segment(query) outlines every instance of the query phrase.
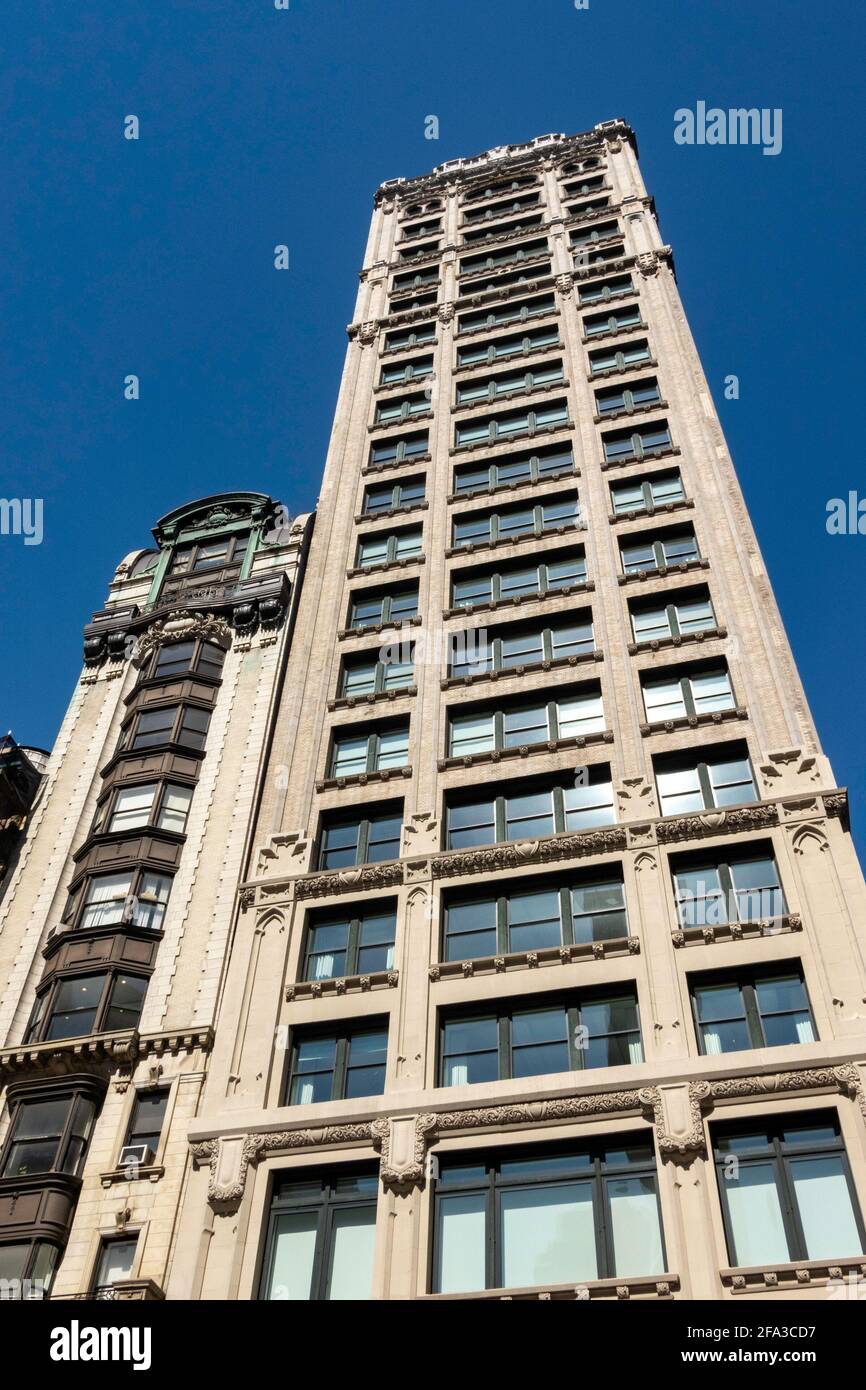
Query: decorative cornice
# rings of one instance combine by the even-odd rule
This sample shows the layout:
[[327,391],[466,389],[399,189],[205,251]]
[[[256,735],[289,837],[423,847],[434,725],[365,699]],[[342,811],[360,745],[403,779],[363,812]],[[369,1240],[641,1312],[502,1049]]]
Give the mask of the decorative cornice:
[[297,898],[308,898],[332,895],[336,893],[353,892],[399,885],[403,880],[403,864],[399,861],[390,861],[379,864],[370,864],[351,869],[329,871],[297,879],[295,893]]

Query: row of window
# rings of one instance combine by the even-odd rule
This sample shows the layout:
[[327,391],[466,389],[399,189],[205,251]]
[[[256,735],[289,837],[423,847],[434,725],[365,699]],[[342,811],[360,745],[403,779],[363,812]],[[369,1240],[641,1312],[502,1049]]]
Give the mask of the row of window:
[[[561,399],[547,402],[535,409],[514,411],[456,423],[454,439],[457,447],[475,446],[486,443],[490,446],[570,425],[567,401]],[[674,446],[667,419],[648,424],[619,429],[602,435],[603,459],[608,466],[656,456],[671,451]],[[372,443],[369,462],[374,465],[407,461],[428,454],[428,435],[426,431]],[[427,397],[421,393],[409,403],[409,412],[426,413],[431,406]],[[401,412],[406,403],[399,403]]]
[[[447,716],[446,757],[458,757],[528,746],[600,732],[606,728],[599,683],[595,681],[577,690],[513,701],[494,707],[451,708]],[[642,676],[641,689],[646,717],[650,724],[736,709],[736,700],[726,667],[705,667],[671,672],[662,677]],[[356,728],[334,732],[328,775],[338,777],[405,766],[408,762],[409,720],[387,722],[374,729]],[[592,626],[570,624],[497,642],[498,669],[506,670],[530,661],[544,660],[544,650],[549,650],[552,660],[593,650]],[[344,671],[343,695],[356,699],[375,689],[394,690],[407,687],[413,678],[413,663],[375,661],[375,670],[349,662]],[[454,672],[476,674],[481,667],[474,649],[453,666]]]
[[[440,1158],[432,1185],[432,1235],[428,1286],[432,1292],[446,1294],[584,1284],[595,1280],[665,1275],[667,1262],[655,1155],[644,1131],[595,1139],[452,1154]],[[864,1226],[836,1113],[825,1112],[711,1125],[711,1149],[729,1263],[736,1268],[810,1260],[843,1260],[864,1253]],[[281,1175],[274,1181],[258,1297],[273,1300],[370,1299],[372,1287],[378,1183],[373,1167],[344,1167]]]

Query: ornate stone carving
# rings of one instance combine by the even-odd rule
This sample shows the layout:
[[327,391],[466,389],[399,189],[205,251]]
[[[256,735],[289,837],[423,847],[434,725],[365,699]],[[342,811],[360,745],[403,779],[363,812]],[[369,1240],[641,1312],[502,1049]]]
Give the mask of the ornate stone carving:
[[437,309],[437,317],[440,323],[447,325],[451,323],[455,315],[455,307],[453,303],[449,301],[439,305]]
[[296,897],[302,899],[397,885],[402,882],[402,864],[396,861],[391,863],[368,865],[356,869],[328,872],[297,879],[295,886]]
[[695,815],[689,815],[660,820],[657,826],[658,840],[663,843],[671,843],[679,840],[698,839],[714,835],[766,828],[778,823],[778,807],[773,803],[759,803],[751,806],[730,810],[707,812]]
[[560,296],[567,297],[573,293],[574,287],[574,280],[571,274],[563,274],[556,277],[555,282],[555,287]]
[[135,666],[141,667],[149,655],[163,643],[180,639],[200,638],[226,649],[231,645],[232,635],[229,625],[218,616],[179,608],[153,623],[137,640],[132,656]]
[[508,868],[517,867],[526,862],[549,862],[585,855],[596,855],[624,849],[626,845],[626,835],[623,827],[612,827],[607,830],[576,832],[530,843],[532,850],[528,855],[526,844],[505,844],[478,850],[452,853],[432,859],[431,866],[434,879],[468,874],[496,872]]
[[426,1159],[429,1145],[435,1135],[436,1119],[433,1114],[424,1114],[413,1117],[383,1118],[374,1120],[370,1126],[372,1142],[380,1156],[380,1175],[384,1188],[403,1193],[414,1186],[423,1186],[426,1173]]

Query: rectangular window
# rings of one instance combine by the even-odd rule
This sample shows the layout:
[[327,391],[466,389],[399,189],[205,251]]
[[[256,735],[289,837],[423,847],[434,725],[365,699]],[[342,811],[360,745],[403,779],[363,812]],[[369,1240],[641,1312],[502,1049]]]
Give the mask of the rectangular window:
[[433,1291],[453,1294],[499,1288],[541,1288],[563,1284],[579,1285],[595,1279],[664,1274],[665,1260],[653,1149],[642,1135],[627,1135],[605,1146],[506,1148],[493,1157],[453,1155],[441,1161],[435,1187]]
[[516,453],[490,465],[473,465],[455,470],[454,481],[454,492],[458,495],[492,491],[500,487],[525,483],[533,483],[574,473],[573,453],[570,446],[555,445],[547,449],[529,453]]
[[346,732],[335,735],[331,760],[330,777],[337,778],[407,766],[408,762],[409,725],[407,721],[399,725],[377,731],[355,734]]
[[418,528],[390,534],[384,533],[359,539],[356,564],[360,568],[381,564],[390,564],[416,557],[422,553],[422,529]]
[[148,1166],[155,1162],[164,1123],[170,1092],[168,1088],[157,1088],[150,1090],[141,1090],[136,1093],[131,1116],[124,1145],[119,1162],[120,1167],[133,1165]]
[[694,532],[689,529],[656,539],[651,537],[638,541],[624,539],[620,545],[623,574],[631,574],[666,569],[677,565],[693,563],[701,558]]
[[621,879],[608,877],[553,884],[549,888],[525,891],[517,888],[500,896],[455,895],[447,901],[444,919],[444,960],[454,961],[568,945],[623,939],[629,935],[623,883]]
[[735,709],[735,702],[728,672],[723,668],[642,681],[642,690],[647,720],[650,724],[683,717],[699,716],[708,713]]
[[647,339],[640,339],[625,345],[621,349],[605,348],[598,349],[589,353],[590,370],[593,376],[622,371],[652,360]]
[[551,559],[547,564],[504,567],[499,571],[455,576],[452,585],[452,606],[470,608],[479,604],[497,603],[510,600],[519,595],[544,595],[550,592],[561,591],[586,583],[586,563],[583,554],[576,554],[567,558]]
[[575,785],[530,784],[520,791],[512,790],[498,795],[494,792],[474,795],[476,799],[468,799],[470,794],[452,794],[447,806],[448,848],[463,848],[505,841],[512,841],[613,824],[615,820],[609,767],[597,764],[588,770],[585,782]]
[[474,630],[452,634],[450,654],[449,675],[455,679],[470,674],[475,675],[492,670],[509,670],[582,655],[596,649],[591,616],[585,620],[544,627],[496,628],[496,634],[484,644],[467,640],[474,635]]
[[680,923],[683,928],[712,926],[734,922],[746,922],[784,916],[787,910],[775,861],[769,854],[755,857],[703,863],[675,869],[674,882]]
[[410,329],[400,329],[386,335],[385,342],[386,351],[396,351],[435,342],[435,325],[431,323],[423,325],[415,326]]
[[[578,287],[578,300],[581,305],[618,298],[631,293],[634,288],[630,275],[625,274],[583,284]],[[588,336],[593,332],[597,333],[617,330],[621,325],[616,314],[612,316],[598,315],[583,318],[584,334]],[[640,309],[636,306],[630,306],[624,313],[633,316],[629,324],[640,323]],[[596,326],[599,322],[604,326]]]
[[392,624],[397,625],[416,616],[418,612],[418,586],[416,584],[402,589],[372,592],[365,590],[353,596],[350,602],[348,624],[349,628],[365,628]]
[[695,1027],[701,1052],[706,1056],[754,1048],[791,1045],[814,1042],[817,1037],[806,990],[799,968],[781,965],[737,973],[719,972],[693,981],[691,990]]
[[449,720],[449,756],[454,757],[575,737],[603,730],[605,726],[600,694],[593,692],[552,701],[485,712],[452,713]]
[[147,978],[105,972],[88,976],[79,976],[61,980],[50,994],[49,1006],[44,1009],[45,995],[38,1000],[28,1028],[28,1041],[43,1040],[62,1040],[98,1032],[122,1031],[137,1026],[147,986]]
[[365,490],[363,509],[365,514],[372,515],[388,510],[418,506],[425,499],[425,479],[421,478],[406,479],[394,485],[388,484],[370,487]]
[[522,301],[512,301],[489,310],[458,316],[458,334],[473,332],[485,328],[490,328],[506,323],[519,322],[550,313],[555,312],[555,295],[549,294]]
[[620,430],[603,435],[602,439],[605,462],[614,464],[647,457],[662,453],[672,448],[672,440],[666,421],[631,429]]
[[428,450],[428,435],[426,431],[411,434],[371,444],[370,460],[371,464],[380,465],[399,462],[426,454]]
[[631,609],[632,624],[635,642],[640,643],[663,640],[696,632],[715,629],[717,622],[712,603],[708,597],[684,598],[672,602],[647,605],[634,605]]
[[662,399],[657,380],[653,377],[621,387],[614,387],[595,391],[596,411],[599,416],[622,413],[628,413],[659,404]]
[[499,396],[538,389],[545,386],[563,383],[564,373],[561,361],[535,367],[525,371],[507,373],[477,381],[466,382],[457,386],[456,402],[458,406],[485,399],[494,400]]
[[343,666],[340,692],[341,698],[352,699],[386,691],[406,689],[412,686],[414,679],[414,663],[410,647],[408,659],[385,660],[363,657],[346,659]]
[[524,242],[518,246],[511,246],[488,252],[461,258],[459,265],[459,275],[468,275],[517,263],[526,260],[535,259],[549,251],[547,238],[536,238]]
[[431,402],[429,397],[421,392],[401,399],[381,403],[377,406],[375,418],[378,425],[386,425],[410,418],[416,415],[428,413],[431,408]]
[[94,1282],[94,1291],[109,1290],[119,1283],[130,1278],[134,1263],[138,1237],[132,1238],[117,1238],[103,1239]]
[[121,788],[115,795],[110,817],[106,828],[111,833],[124,833],[144,826],[153,825],[179,834],[184,831],[194,788],[177,784],[149,783],[143,785]]
[[398,363],[383,366],[380,378],[380,385],[392,385],[402,382],[408,382],[431,375],[433,371],[433,355],[429,354],[404,363]]
[[392,970],[394,963],[394,945],[396,930],[396,912],[393,907],[375,904],[355,913],[331,913],[314,915],[308,928],[303,979],[309,980],[329,979]]
[[400,811],[389,811],[364,817],[354,814],[327,817],[323,822],[319,860],[319,868],[334,869],[366,863],[386,861],[399,858],[402,817]]
[[485,442],[492,444],[524,435],[531,435],[540,430],[548,429],[567,424],[569,419],[567,401],[557,401],[540,407],[536,410],[505,413],[498,416],[469,421],[455,425],[455,443],[458,447]]
[[633,513],[652,512],[658,508],[678,503],[686,499],[681,477],[677,470],[669,473],[653,475],[645,479],[637,479],[632,482],[613,484],[610,488],[614,514],[618,516]]
[[580,509],[578,499],[576,495],[561,501],[544,503],[539,505],[514,507],[493,513],[473,514],[455,519],[453,526],[453,547],[458,548],[471,545],[492,544],[522,536],[542,535],[551,531],[580,525]]
[[666,816],[754,802],[758,798],[748,754],[736,755],[740,745],[729,745],[729,751],[713,754],[712,759],[705,762],[685,762],[682,756],[657,760],[656,777],[662,814]]
[[467,1085],[592,1068],[640,1063],[643,1058],[636,997],[630,992],[617,997],[571,999],[555,1002],[519,1003],[486,1012],[444,1012],[441,1034],[440,1084],[444,1086]]
[[713,1127],[714,1152],[731,1265],[737,1267],[762,1266],[805,1260],[832,1260],[861,1256],[864,1251],[863,1224],[837,1119],[833,1111],[808,1115],[788,1115],[773,1123],[752,1122]]
[[258,1298],[264,1300],[285,1301],[369,1301],[372,1297],[377,1197],[379,1181],[377,1170],[341,1167],[326,1176],[300,1169],[276,1178],[270,1210],[265,1256]]
[[294,1032],[287,1096],[288,1105],[306,1104],[378,1095],[384,1092],[388,1034],[386,1024],[366,1021],[361,1025],[352,1025],[325,1033],[300,1029]]
[[558,328],[554,326],[537,329],[526,334],[516,334],[471,346],[458,349],[457,360],[458,369],[494,362],[515,357],[525,356],[545,348],[560,346]]

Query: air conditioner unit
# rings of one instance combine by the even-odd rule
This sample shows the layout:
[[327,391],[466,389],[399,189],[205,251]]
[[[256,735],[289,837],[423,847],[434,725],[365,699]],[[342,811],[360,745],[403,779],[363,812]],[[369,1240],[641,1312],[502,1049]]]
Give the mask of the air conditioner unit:
[[143,1167],[153,1162],[154,1154],[148,1144],[133,1144],[124,1146],[119,1162],[119,1168]]

